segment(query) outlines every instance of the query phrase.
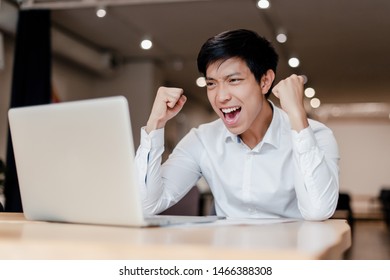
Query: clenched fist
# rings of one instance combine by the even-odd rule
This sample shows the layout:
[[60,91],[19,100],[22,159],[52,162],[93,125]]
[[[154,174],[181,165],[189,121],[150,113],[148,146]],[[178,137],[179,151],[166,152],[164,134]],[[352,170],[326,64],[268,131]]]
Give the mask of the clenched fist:
[[166,122],[178,114],[183,107],[187,99],[182,88],[178,88],[164,87],[160,87],[157,92],[156,96],[148,122],[147,121],[146,132],[149,133],[153,130],[165,127]]

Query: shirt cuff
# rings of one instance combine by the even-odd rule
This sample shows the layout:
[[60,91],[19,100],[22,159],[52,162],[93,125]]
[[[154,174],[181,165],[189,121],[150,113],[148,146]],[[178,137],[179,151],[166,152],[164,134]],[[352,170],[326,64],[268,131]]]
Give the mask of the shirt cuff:
[[316,141],[313,130],[312,130],[310,126],[307,127],[299,132],[292,130],[292,134],[293,144],[296,151],[301,154],[311,151],[316,145]]
[[145,129],[145,127],[141,127],[141,138],[140,145],[145,148],[150,149],[164,146],[164,128],[157,129],[152,131],[148,134]]

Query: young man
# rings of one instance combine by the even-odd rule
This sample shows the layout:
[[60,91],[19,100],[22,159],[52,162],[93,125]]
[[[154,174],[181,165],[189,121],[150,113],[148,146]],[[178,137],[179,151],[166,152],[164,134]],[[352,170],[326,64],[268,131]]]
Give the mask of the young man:
[[[182,89],[162,87],[158,90],[148,122],[141,132],[141,143],[136,156],[141,184],[144,209],[145,214],[159,213],[180,200],[196,183],[201,176],[205,178],[214,196],[216,214],[222,216],[253,218],[298,218],[310,220],[323,220],[329,218],[334,212],[337,203],[339,187],[338,168],[339,153],[336,141],[330,129],[318,122],[307,118],[303,103],[303,78],[296,75],[290,76],[273,87],[278,58],[277,54],[269,42],[252,31],[239,29],[222,33],[207,40],[202,47],[198,56],[198,69],[206,78],[208,99],[219,119],[192,129],[178,144],[166,162],[161,165],[161,158],[164,148],[164,125],[182,109],[186,99]],[[280,101],[281,109],[272,104],[268,99],[271,90]]]

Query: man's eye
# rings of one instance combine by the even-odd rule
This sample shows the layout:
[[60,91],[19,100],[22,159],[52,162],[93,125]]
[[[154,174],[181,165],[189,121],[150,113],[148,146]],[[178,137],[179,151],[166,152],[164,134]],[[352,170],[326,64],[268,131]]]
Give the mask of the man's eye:
[[230,79],[230,83],[237,83],[241,81],[243,79],[235,78],[234,79]]
[[215,83],[213,82],[207,82],[206,85],[207,87],[211,87],[215,85]]

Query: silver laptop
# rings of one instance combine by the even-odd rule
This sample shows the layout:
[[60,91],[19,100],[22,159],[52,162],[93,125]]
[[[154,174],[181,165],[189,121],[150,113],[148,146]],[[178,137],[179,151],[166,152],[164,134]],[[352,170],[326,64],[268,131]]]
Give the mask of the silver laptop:
[[128,103],[124,96],[111,97],[9,109],[9,120],[24,214],[27,219],[48,221],[129,226],[152,226],[214,221],[218,218],[214,216],[164,216],[144,217],[137,183],[134,159],[134,148]]

